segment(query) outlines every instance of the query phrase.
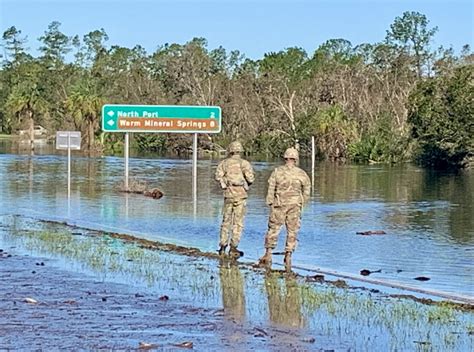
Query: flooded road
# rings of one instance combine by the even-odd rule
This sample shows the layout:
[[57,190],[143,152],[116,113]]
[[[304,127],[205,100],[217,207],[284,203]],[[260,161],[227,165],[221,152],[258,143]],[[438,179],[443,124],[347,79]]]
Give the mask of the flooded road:
[[[315,186],[310,203],[304,211],[298,247],[294,256],[294,265],[310,268],[327,268],[356,275],[363,269],[382,271],[372,274],[371,278],[386,279],[424,288],[474,296],[474,173],[470,171],[455,175],[433,173],[408,164],[391,167],[383,165],[340,165],[321,163],[315,170]],[[0,154],[0,214],[20,214],[42,218],[67,219],[92,228],[132,233],[138,236],[199,248],[205,251],[216,251],[222,201],[222,194],[213,180],[217,160],[198,160],[198,197],[195,215],[192,199],[191,160],[134,158],[130,159],[130,175],[154,187],[158,187],[166,194],[162,199],[156,200],[138,195],[118,193],[117,189],[123,178],[123,159],[119,157],[87,158],[74,154],[72,165],[72,198],[68,203],[66,184],[66,157],[62,155],[45,155],[29,156],[13,154]],[[241,247],[245,254],[244,260],[256,260],[263,252],[263,238],[267,224],[268,210],[264,202],[267,178],[278,162],[252,162],[256,172],[256,181],[251,190]],[[356,231],[383,230],[388,234],[377,236],[358,236]],[[283,230],[277,250],[282,250],[285,235]],[[413,279],[420,276],[429,277],[430,281],[420,282]],[[303,161],[302,166],[310,174],[308,166]],[[281,264],[282,258],[276,257],[275,261]],[[10,151],[5,145],[3,152]]]
[[471,351],[473,346],[474,322],[472,306],[466,311],[444,303],[436,305],[421,304],[410,299],[389,296],[377,291],[343,287],[329,282],[316,282],[309,277],[286,275],[278,271],[269,272],[227,260],[218,260],[216,255],[181,253],[160,248],[159,244],[148,241],[118,238],[113,234],[55,223],[36,221],[20,216],[0,216],[0,279],[8,284],[0,286],[0,349],[27,350],[83,350],[135,350],[142,343],[154,344],[158,350],[178,350],[187,345],[198,351],[232,351],[236,350],[283,351]]

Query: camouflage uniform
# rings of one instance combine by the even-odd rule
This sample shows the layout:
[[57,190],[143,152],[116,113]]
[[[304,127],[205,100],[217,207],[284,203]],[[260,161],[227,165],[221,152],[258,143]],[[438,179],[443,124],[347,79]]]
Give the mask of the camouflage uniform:
[[[305,171],[295,166],[284,165],[275,169],[271,175],[268,182],[269,186],[266,201],[267,205],[271,206],[270,214],[267,233],[265,237],[265,249],[274,249],[276,246],[281,226],[285,223],[287,230],[287,235],[285,251],[291,253],[295,250],[297,242],[297,234],[300,227],[300,223],[302,206],[309,201],[310,193],[310,180]],[[295,161],[298,157],[295,149],[296,156]]]
[[224,195],[223,218],[220,233],[220,246],[225,247],[228,243],[228,233],[231,227],[232,229],[231,247],[236,248],[239,244],[243,227],[244,218],[246,211],[246,203],[248,187],[254,182],[254,172],[249,162],[241,158],[238,152],[242,151],[242,145],[238,142],[232,142],[229,149],[232,155],[220,163],[217,168],[215,175],[215,179],[220,183],[221,187],[224,191]]

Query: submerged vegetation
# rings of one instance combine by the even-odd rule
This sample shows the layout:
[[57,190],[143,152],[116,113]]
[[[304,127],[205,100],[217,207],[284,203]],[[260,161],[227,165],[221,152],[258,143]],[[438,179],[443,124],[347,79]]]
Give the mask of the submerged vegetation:
[[[27,51],[28,39],[14,26],[3,32],[2,42],[5,54],[0,70],[0,132],[10,134],[27,127],[32,137],[34,124],[41,124],[50,130],[65,129],[82,130],[88,150],[118,152],[123,144],[121,135],[100,133],[100,108],[103,103],[149,104],[220,105],[223,110],[223,133],[200,138],[200,146],[205,149],[219,150],[232,140],[239,137],[249,154],[278,155],[289,145],[298,145],[303,153],[308,153],[313,135],[321,158],[367,162],[398,162],[416,158],[428,165],[443,167],[461,167],[473,154],[472,124],[474,119],[472,79],[474,56],[467,44],[457,56],[452,48],[430,49],[430,42],[437,32],[437,27],[431,27],[425,15],[415,12],[405,12],[392,23],[383,42],[354,45],[342,38],[326,40],[313,54],[295,46],[266,54],[259,60],[248,59],[238,50],[228,51],[222,47],[209,49],[205,38],[195,38],[183,44],[164,44],[151,54],[138,45],[132,48],[107,45],[108,36],[104,29],[93,30],[82,38],[61,33],[59,22],[52,22],[40,39],[40,56],[34,57]],[[187,152],[192,140],[189,135],[133,134],[132,145],[141,150]]]
[[320,339],[326,337],[334,344],[334,340],[341,341],[351,340],[355,349],[366,350],[422,350],[428,346],[428,350],[464,350],[472,344],[474,317],[471,311],[463,312],[454,305],[447,303],[428,305],[404,298],[396,298],[377,292],[336,287],[325,284],[310,284],[302,281],[300,277],[275,271],[263,273],[259,270],[252,270],[248,266],[222,261],[204,257],[185,256],[174,253],[149,249],[132,242],[91,231],[73,232],[68,227],[57,225],[53,226],[29,222],[23,223],[16,218],[7,232],[2,231],[0,239],[33,252],[66,260],[66,266],[95,273],[103,279],[131,282],[136,286],[175,295],[179,292],[179,299],[192,300],[197,304],[216,306],[222,304],[226,315],[234,321],[250,320],[254,323],[262,322],[267,319],[273,324],[293,329],[297,328],[308,333],[317,332]]

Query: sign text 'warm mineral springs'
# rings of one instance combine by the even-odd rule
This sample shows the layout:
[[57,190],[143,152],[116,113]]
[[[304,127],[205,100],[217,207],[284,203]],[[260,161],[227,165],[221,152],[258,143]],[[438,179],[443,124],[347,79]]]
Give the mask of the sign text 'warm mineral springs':
[[102,129],[107,132],[155,132],[178,133],[219,133],[221,130],[221,111],[220,107],[214,106],[173,106],[151,105],[104,105],[102,109]]

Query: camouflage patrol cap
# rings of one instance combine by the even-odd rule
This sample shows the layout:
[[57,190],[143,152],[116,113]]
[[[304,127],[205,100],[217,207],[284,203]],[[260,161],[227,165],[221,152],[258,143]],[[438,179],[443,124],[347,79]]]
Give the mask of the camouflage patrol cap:
[[231,142],[228,148],[228,150],[230,153],[243,152],[243,148],[242,144],[238,141],[234,141],[232,142]]
[[299,155],[297,150],[294,148],[289,148],[285,151],[284,156],[284,158],[287,159],[295,159],[295,160],[299,159]]

